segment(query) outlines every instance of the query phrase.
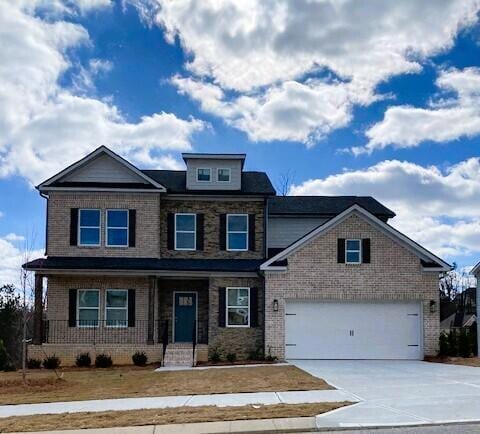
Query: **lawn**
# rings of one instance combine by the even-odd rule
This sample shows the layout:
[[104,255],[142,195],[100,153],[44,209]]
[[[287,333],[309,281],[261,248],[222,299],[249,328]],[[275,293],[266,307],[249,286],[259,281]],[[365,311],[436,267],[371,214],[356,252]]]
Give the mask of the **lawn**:
[[444,363],[451,364],[468,366],[475,367],[480,367],[480,358],[478,357],[471,357],[467,358],[457,357],[432,357],[425,360],[437,363]]
[[68,429],[103,428],[112,427],[171,424],[216,421],[229,421],[238,420],[313,416],[333,410],[351,404],[347,402],[340,403],[288,404],[269,405],[265,406],[251,405],[235,407],[221,407],[209,406],[146,410],[138,410],[92,413],[93,412],[12,417],[0,419],[0,432],[17,432],[61,430]]
[[129,397],[140,397],[251,392],[312,390],[334,389],[325,382],[293,366],[263,366],[253,367],[224,368],[201,370],[154,372],[153,367],[140,368],[132,367],[119,367],[107,369],[84,369],[64,368],[58,372],[62,378],[58,379],[53,371],[33,370],[28,372],[28,385],[23,385],[20,372],[0,373],[0,404],[36,403]]

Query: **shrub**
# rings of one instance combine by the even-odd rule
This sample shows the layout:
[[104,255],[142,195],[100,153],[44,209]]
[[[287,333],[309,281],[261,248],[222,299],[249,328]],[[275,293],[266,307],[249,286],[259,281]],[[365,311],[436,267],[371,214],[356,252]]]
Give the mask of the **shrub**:
[[137,352],[132,356],[132,360],[135,366],[144,366],[147,364],[148,358],[145,352]]
[[43,367],[46,369],[56,369],[60,366],[61,362],[59,358],[54,354],[50,356],[47,356],[43,361]]
[[27,361],[27,368],[30,369],[40,369],[42,364],[42,361],[39,359],[29,358]]
[[444,331],[440,334],[439,339],[439,356],[448,356],[450,352],[449,343],[448,333]]
[[77,355],[76,360],[76,366],[79,367],[90,367],[91,365],[91,358],[88,352],[84,353],[81,353]]
[[95,361],[95,367],[100,368],[108,368],[112,366],[113,362],[112,363],[112,358],[108,355],[102,353],[97,355]]
[[448,336],[448,355],[453,357],[458,355],[458,342],[456,330],[453,329],[449,331]]
[[272,362],[276,361],[277,359],[277,357],[276,356],[272,356],[271,353],[271,349],[269,346],[268,353],[265,357],[265,361]]
[[233,363],[237,360],[237,358],[236,353],[232,352],[228,353],[227,352],[226,358],[228,362]]
[[17,370],[17,369],[13,363],[9,361],[4,365],[3,371],[4,370],[6,372],[13,372]]
[[213,348],[211,354],[210,353],[210,358],[211,362],[216,363],[220,362],[221,360],[221,353],[218,347],[214,347],[216,348]]
[[458,338],[458,354],[462,357],[470,357],[471,353],[471,350],[469,337],[467,334],[467,330],[463,327],[460,331]]
[[6,365],[8,364],[8,360],[9,358],[6,349],[2,340],[0,338],[0,370],[4,370]]
[[260,347],[258,347],[258,348],[250,350],[247,357],[249,360],[260,361],[264,360],[264,353],[262,348]]

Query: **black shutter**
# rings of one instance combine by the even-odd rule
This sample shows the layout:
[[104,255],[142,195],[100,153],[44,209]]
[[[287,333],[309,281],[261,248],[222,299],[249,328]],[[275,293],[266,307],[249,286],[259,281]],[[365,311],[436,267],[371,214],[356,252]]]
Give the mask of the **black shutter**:
[[250,327],[258,327],[258,314],[259,316],[258,309],[258,288],[250,288]]
[[175,227],[175,214],[173,213],[168,213],[167,220],[167,249],[170,250],[174,250],[174,239],[175,233],[174,235]]
[[135,309],[136,311],[135,302],[135,290],[133,289],[129,289],[128,292],[128,327],[135,327]]
[[226,250],[226,214],[220,214],[219,219],[219,249],[222,250]]
[[69,292],[69,304],[68,308],[69,316],[68,320],[69,322],[69,327],[75,327],[76,325],[77,317],[76,319],[77,311],[77,290],[75,289],[70,289]]
[[196,250],[203,251],[204,249],[204,214],[197,214],[196,217]]
[[70,211],[70,246],[74,246],[78,245],[78,208],[71,208]]
[[337,241],[337,262],[340,263],[345,263],[345,239],[343,239],[339,238]]
[[129,209],[129,239],[128,244],[129,242],[129,247],[135,247],[136,243],[136,211],[135,209],[131,209],[130,211]]
[[218,322],[218,326],[221,327],[225,327],[226,325],[226,289],[225,287],[221,287],[218,289],[219,293],[219,303]]
[[249,231],[249,242],[248,240],[249,246],[249,250],[251,251],[255,251],[255,238],[256,240],[255,231],[255,214],[249,214],[248,219],[249,219],[248,223]]
[[368,238],[364,238],[366,239],[362,239],[362,263],[370,263],[371,253],[370,243],[370,239]]

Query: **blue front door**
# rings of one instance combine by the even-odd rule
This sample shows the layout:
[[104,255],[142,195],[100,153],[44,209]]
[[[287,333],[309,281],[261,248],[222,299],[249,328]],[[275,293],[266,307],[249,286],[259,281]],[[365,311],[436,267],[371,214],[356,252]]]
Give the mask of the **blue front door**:
[[194,292],[175,292],[175,316],[174,320],[175,328],[175,342],[192,342],[196,317],[197,305],[197,294]]

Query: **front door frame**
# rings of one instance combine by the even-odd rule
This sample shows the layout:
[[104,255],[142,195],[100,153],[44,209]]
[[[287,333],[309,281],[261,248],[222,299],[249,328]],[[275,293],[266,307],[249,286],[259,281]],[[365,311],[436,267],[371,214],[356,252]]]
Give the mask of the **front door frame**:
[[176,295],[177,294],[185,293],[190,294],[194,293],[196,295],[195,299],[196,301],[195,306],[195,310],[196,332],[196,339],[198,343],[198,291],[192,290],[179,290],[181,291],[174,290],[173,293],[173,300],[172,307],[173,311],[172,322],[172,343],[175,343],[175,332],[176,324],[175,317]]

